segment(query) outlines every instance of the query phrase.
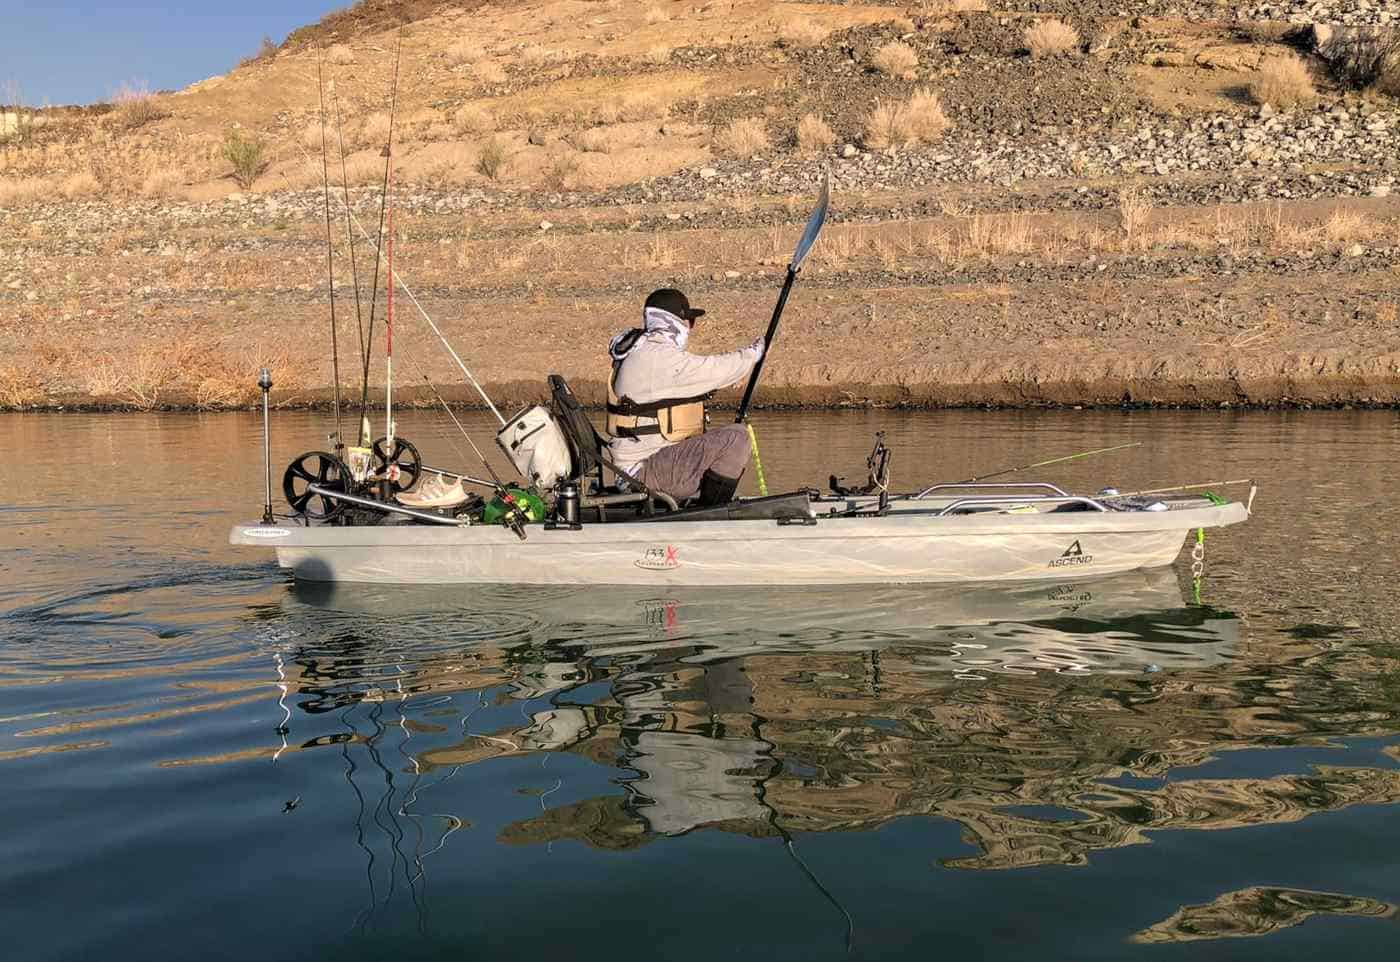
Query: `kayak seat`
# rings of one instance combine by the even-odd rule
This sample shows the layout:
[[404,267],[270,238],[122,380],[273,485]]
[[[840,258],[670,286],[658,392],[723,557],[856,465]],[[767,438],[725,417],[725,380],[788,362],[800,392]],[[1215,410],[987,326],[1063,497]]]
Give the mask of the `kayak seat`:
[[596,510],[597,521],[605,521],[607,506],[637,505],[648,515],[653,513],[655,502],[660,502],[670,511],[678,510],[675,501],[665,494],[653,492],[629,477],[629,491],[607,486],[604,471],[605,467],[620,475],[625,475],[613,462],[607,452],[606,443],[596,430],[584,409],[562,376],[552,373],[547,379],[550,390],[552,411],[568,446],[572,462],[572,471],[568,481],[577,484],[580,495],[579,504],[581,509]]

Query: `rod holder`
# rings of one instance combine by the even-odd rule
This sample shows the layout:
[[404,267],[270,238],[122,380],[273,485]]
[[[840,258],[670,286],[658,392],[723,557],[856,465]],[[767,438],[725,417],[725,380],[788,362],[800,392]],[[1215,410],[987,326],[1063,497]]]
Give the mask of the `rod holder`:
[[274,523],[272,508],[272,492],[270,458],[269,393],[273,385],[269,369],[264,367],[260,369],[257,383],[262,395],[263,450],[265,474],[265,497],[262,524],[270,525]]

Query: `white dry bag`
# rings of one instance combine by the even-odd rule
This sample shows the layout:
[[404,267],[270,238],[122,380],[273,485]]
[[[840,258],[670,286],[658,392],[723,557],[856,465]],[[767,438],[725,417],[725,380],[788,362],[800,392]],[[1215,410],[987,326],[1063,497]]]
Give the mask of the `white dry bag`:
[[569,448],[562,431],[552,415],[545,407],[536,405],[525,409],[516,414],[496,435],[497,443],[523,478],[541,489],[548,489],[558,481],[569,477],[572,472],[572,460]]

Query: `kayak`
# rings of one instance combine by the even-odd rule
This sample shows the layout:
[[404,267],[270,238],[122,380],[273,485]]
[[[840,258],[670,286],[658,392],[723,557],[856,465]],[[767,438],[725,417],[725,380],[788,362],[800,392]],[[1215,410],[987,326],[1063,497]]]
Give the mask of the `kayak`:
[[1140,502],[1049,497],[963,498],[956,493],[890,501],[885,513],[861,512],[859,500],[798,493],[782,498],[791,509],[769,517],[744,517],[744,501],[723,520],[665,521],[665,517],[577,525],[528,525],[525,540],[503,525],[474,524],[433,525],[395,519],[372,525],[245,523],[232,526],[230,544],[273,549],[279,565],[303,581],[393,584],[645,585],[672,586],[912,584],[1080,580],[1173,564],[1189,534],[1243,522],[1250,516],[1245,504],[1188,496]]

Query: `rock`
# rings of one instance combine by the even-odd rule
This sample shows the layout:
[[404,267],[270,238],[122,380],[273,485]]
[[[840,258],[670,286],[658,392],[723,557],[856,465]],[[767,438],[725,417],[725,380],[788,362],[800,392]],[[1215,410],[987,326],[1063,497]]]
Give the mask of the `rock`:
[[545,146],[547,141],[544,133],[539,130],[531,130],[527,136],[527,140],[530,145],[539,146]]
[[1361,244],[1357,243],[1346,248],[1345,252],[1348,257],[1355,258],[1363,256],[1365,253],[1365,249]]
[[705,167],[699,170],[699,175],[701,179],[709,180],[718,176],[718,172],[715,168]]
[[731,270],[726,270],[724,274],[725,279],[736,279],[742,276],[739,271]]
[[1371,196],[1381,198],[1390,196],[1391,192],[1391,186],[1384,184],[1380,184],[1373,186],[1370,192]]
[[547,231],[555,225],[551,224],[553,223],[546,220],[541,221],[539,226],[541,231]]
[[850,159],[855,157],[860,153],[854,144],[848,143],[843,146],[841,153],[841,158]]

